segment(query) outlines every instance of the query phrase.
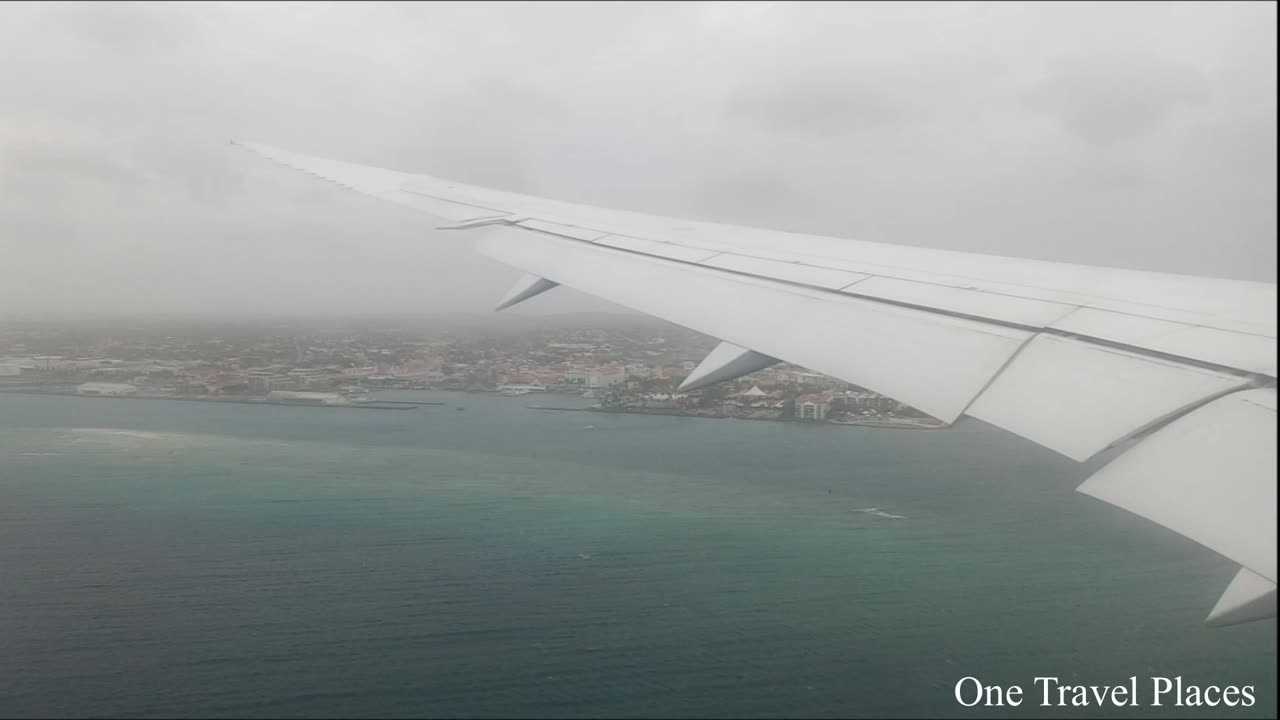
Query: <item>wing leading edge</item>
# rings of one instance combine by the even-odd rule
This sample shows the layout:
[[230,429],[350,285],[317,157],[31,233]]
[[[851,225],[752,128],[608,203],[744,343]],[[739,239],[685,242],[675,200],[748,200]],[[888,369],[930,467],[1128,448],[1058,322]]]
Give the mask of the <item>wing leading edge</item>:
[[303,155],[240,141],[242,147],[342,186],[442,218],[446,229],[479,233],[479,252],[527,272],[495,308],[509,307],[562,284],[724,340],[690,377],[690,386],[731,379],[782,359],[880,392],[951,423],[965,414],[980,418],[1082,462],[1110,447],[1125,448],[1078,489],[1168,527],[1239,563],[1242,568],[1207,619],[1214,625],[1274,617],[1276,600],[1276,284],[1222,280],[923,249],[696,222],[574,204]]

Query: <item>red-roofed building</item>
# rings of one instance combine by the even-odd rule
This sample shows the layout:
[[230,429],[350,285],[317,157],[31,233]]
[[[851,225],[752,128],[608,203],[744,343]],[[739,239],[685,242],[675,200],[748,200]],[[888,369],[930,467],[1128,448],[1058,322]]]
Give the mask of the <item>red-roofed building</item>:
[[833,395],[830,391],[826,392],[806,394],[797,398],[795,402],[796,418],[802,420],[825,420]]

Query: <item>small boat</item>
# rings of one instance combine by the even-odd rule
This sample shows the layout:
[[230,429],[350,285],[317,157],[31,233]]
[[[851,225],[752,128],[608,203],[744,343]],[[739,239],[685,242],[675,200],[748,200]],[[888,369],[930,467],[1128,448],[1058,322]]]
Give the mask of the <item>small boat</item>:
[[584,430],[594,430],[596,426],[588,424],[582,429]]
[[465,409],[463,406],[457,406],[456,409],[457,411],[461,411]]

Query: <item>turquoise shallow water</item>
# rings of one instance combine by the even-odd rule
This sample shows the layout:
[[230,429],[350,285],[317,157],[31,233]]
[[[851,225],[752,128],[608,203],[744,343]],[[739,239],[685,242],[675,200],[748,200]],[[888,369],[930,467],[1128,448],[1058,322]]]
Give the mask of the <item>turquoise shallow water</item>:
[[[405,412],[0,395],[0,716],[404,717],[573,716],[819,717],[988,715],[957,706],[951,688],[964,675],[1029,688],[1036,674],[1098,685],[1181,674],[1187,683],[1255,685],[1254,708],[1005,709],[1006,716],[1276,716],[1275,622],[1212,630],[1200,622],[1236,569],[1229,562],[1167,530],[1074,491],[1090,469],[975,421],[941,432],[538,411],[524,407],[546,399],[410,392],[449,404]],[[900,518],[852,511],[873,507]]]

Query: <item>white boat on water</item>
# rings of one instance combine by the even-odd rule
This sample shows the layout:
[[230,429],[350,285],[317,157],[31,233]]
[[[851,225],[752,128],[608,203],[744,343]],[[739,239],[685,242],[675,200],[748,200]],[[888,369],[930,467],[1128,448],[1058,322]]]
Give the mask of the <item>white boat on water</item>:
[[876,516],[888,519],[907,519],[906,516],[881,511],[878,507],[871,507],[873,508],[853,509],[848,511],[851,513],[862,513]]

